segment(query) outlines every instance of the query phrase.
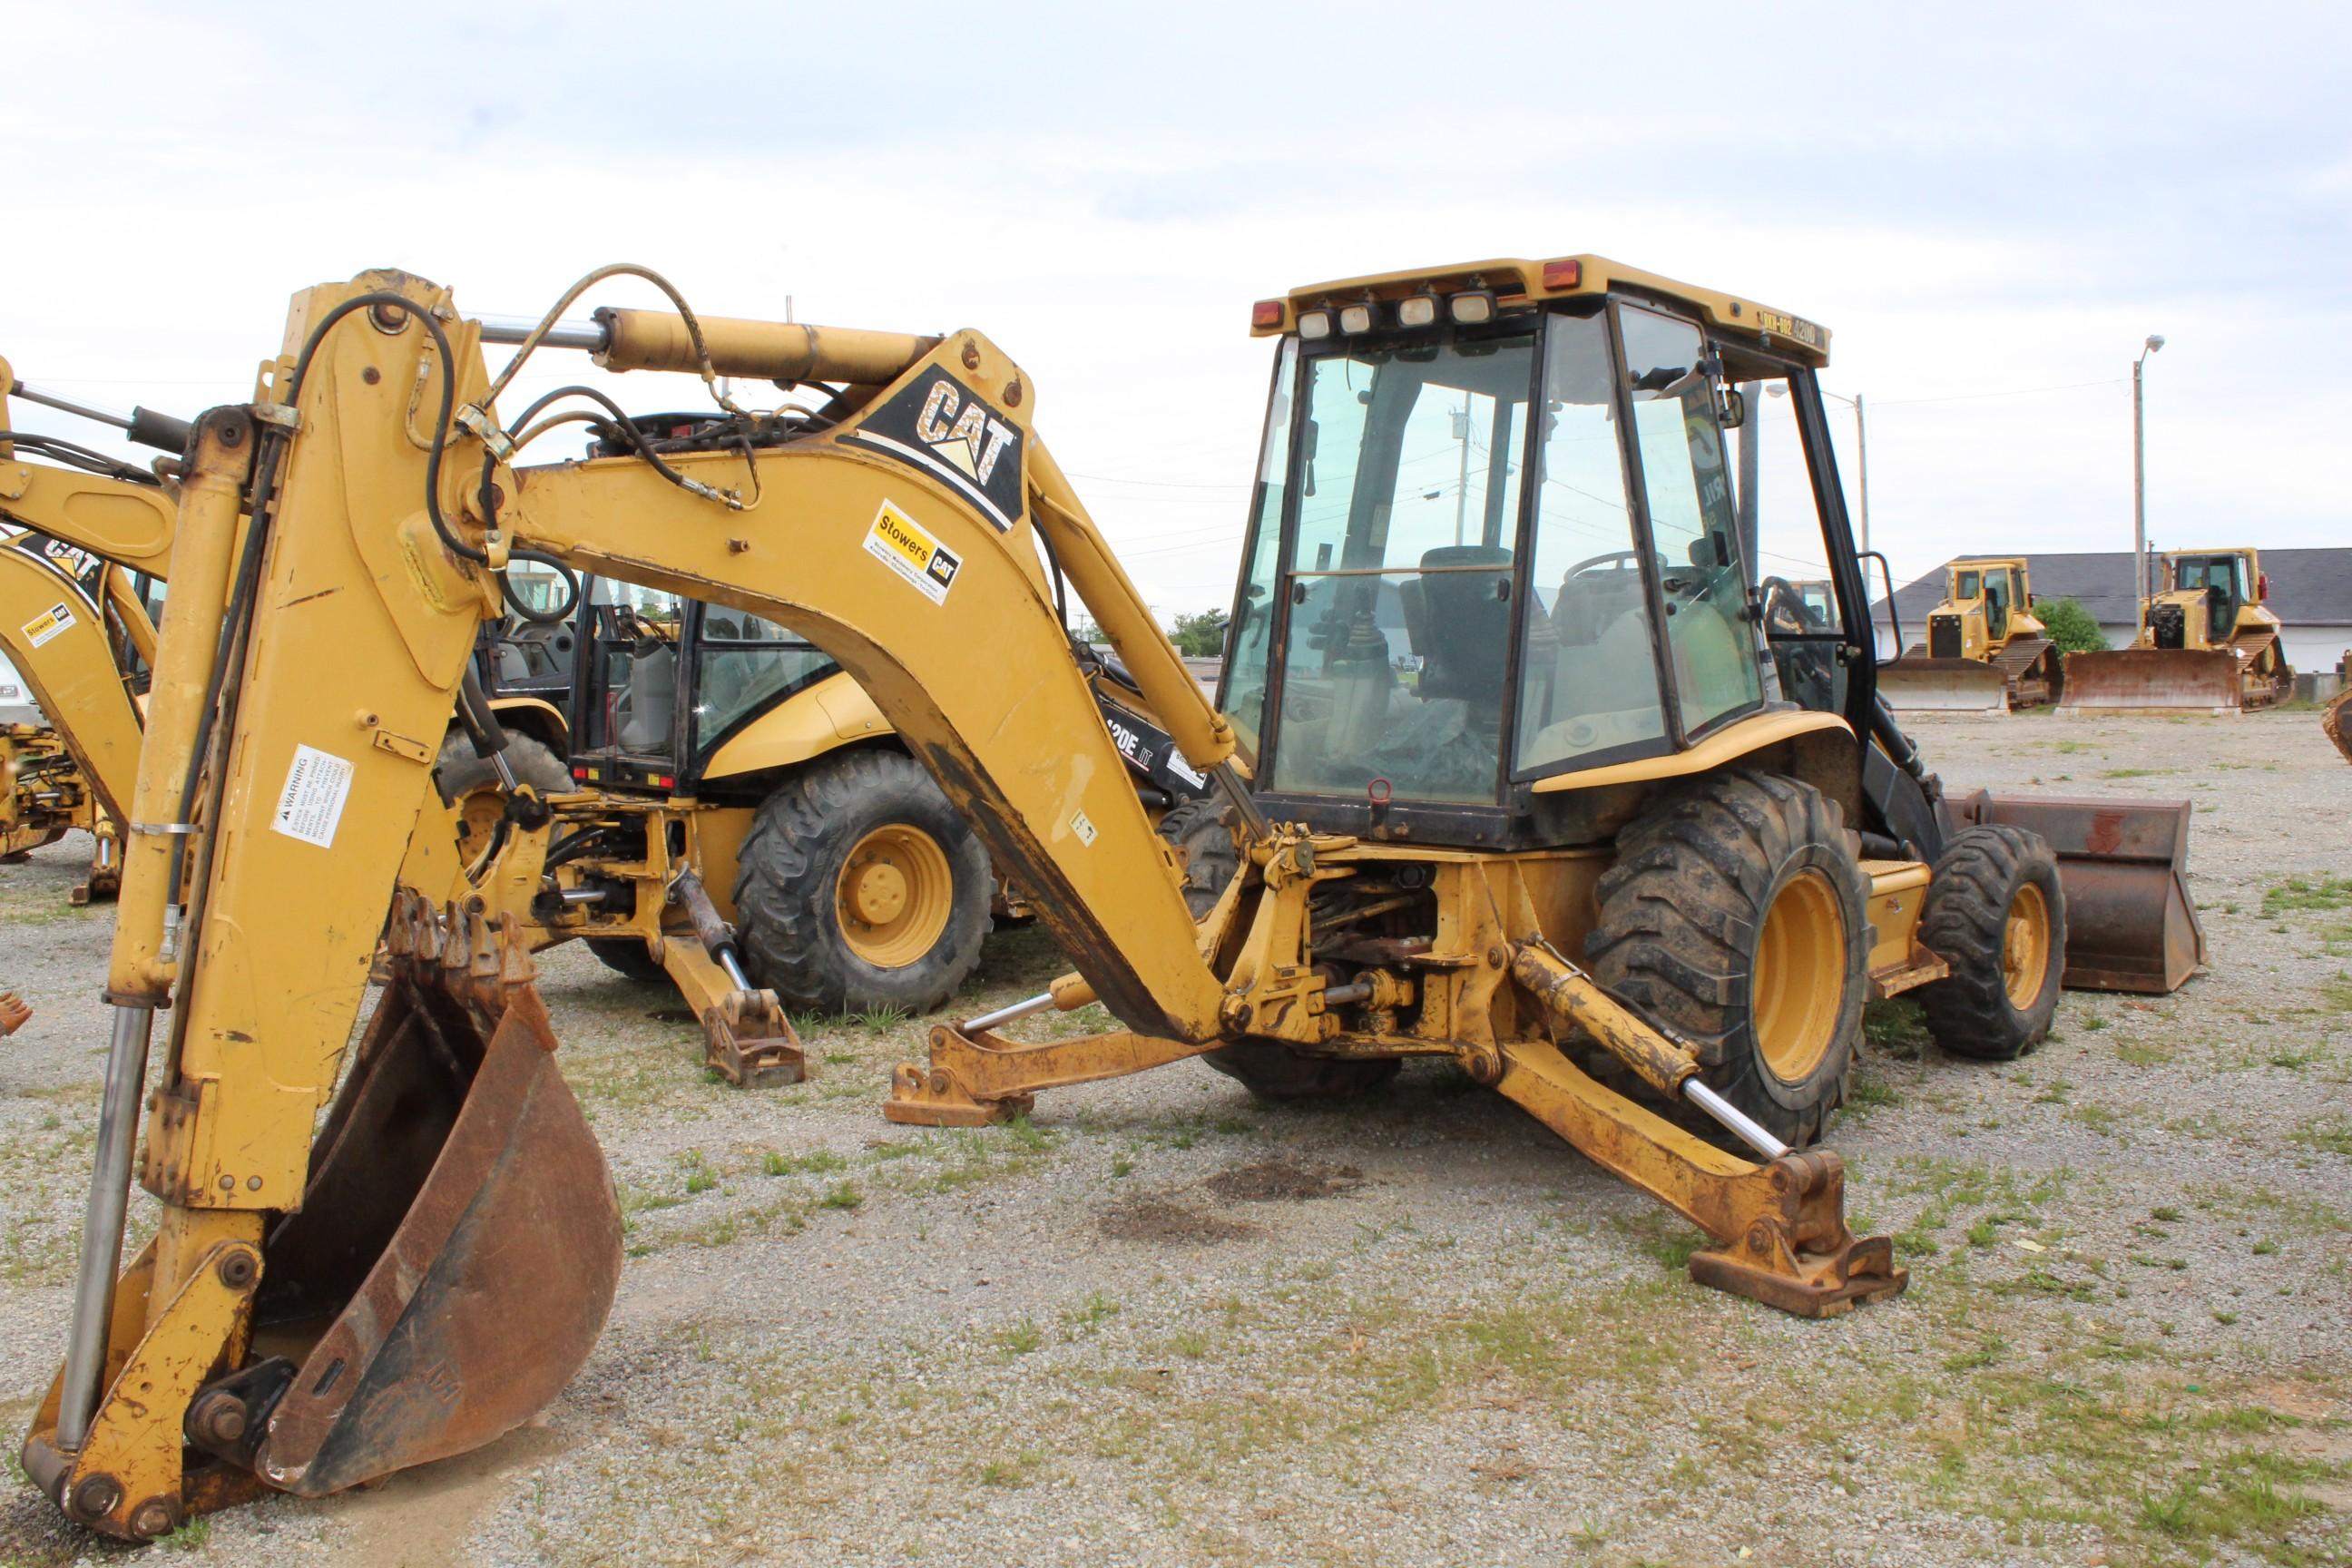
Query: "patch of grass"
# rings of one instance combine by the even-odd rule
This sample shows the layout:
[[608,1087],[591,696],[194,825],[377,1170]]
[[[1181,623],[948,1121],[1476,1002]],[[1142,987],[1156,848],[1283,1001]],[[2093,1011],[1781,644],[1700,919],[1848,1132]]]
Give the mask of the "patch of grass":
[[213,1521],[209,1514],[196,1516],[162,1538],[157,1544],[166,1549],[187,1552],[200,1551],[208,1543]]
[[2101,770],[2096,776],[2101,779],[2113,780],[2171,774],[2179,770],[2168,768],[2121,767]]
[[820,1173],[837,1172],[846,1168],[848,1162],[845,1157],[830,1151],[818,1150],[797,1155],[789,1155],[772,1150],[762,1153],[761,1168],[762,1173],[772,1177],[808,1173]]
[[2293,877],[2265,890],[2261,913],[2266,918],[2275,919],[2289,911],[2326,911],[2352,908],[2352,879],[2323,874],[2314,878]]
[[1917,1059],[1931,1043],[1923,1010],[1916,1002],[1905,996],[1868,1003],[1864,1019],[1864,1036],[1869,1044],[1896,1059]]
[[844,1016],[843,1024],[854,1024],[863,1027],[869,1033],[877,1035],[887,1033],[907,1021],[913,1015],[907,1009],[891,1004]]
[[851,1183],[842,1182],[830,1188],[820,1200],[820,1206],[829,1209],[845,1210],[854,1209],[861,1205],[865,1200],[862,1194]]
[[2116,1046],[2117,1058],[2127,1065],[2143,1068],[2167,1065],[2176,1060],[2179,1054],[2178,1047],[2160,1042],[2119,1041]]
[[2307,1147],[2339,1155],[2352,1156],[2352,1121],[2340,1118],[2326,1118],[2305,1122],[2289,1134],[2294,1142]]
[[1012,1355],[1024,1355],[1038,1350],[1044,1342],[1042,1332],[1034,1321],[1025,1318],[992,1334],[991,1339],[997,1348]]
[[697,1195],[714,1189],[719,1184],[719,1173],[709,1167],[702,1152],[696,1149],[680,1157],[679,1163],[685,1173],[685,1189],[688,1195]]
[[1082,1334],[1091,1334],[1121,1310],[1120,1303],[1100,1291],[1091,1292],[1079,1306],[1063,1314],[1063,1322],[1072,1332]]

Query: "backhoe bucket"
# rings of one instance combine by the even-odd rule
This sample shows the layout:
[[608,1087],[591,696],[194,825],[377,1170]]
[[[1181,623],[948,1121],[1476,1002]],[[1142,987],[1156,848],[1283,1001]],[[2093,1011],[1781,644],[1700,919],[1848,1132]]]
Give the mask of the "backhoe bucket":
[[2068,653],[2058,706],[2063,713],[2090,716],[2148,713],[2189,714],[2223,714],[2242,711],[2243,702],[2238,658],[2229,651],[2154,648]]
[[2009,712],[2007,683],[2001,672],[1991,664],[1966,658],[1902,658],[1878,668],[1877,688],[1890,707],[1898,712],[1938,712],[2000,715]]
[[2321,722],[2325,732],[2348,762],[2352,762],[2352,687],[2347,687],[2346,690],[2335,697],[2323,711]]
[[441,925],[422,900],[404,893],[389,933],[392,977],[315,1147],[302,1209],[286,1216],[266,1241],[251,1363],[212,1387],[255,1405],[242,1452],[226,1452],[278,1488],[313,1497],[484,1445],[527,1419],[558,1394],[592,1349],[608,1313],[619,1276],[621,1224],[613,1184],[600,1148],[555,1064],[553,1039],[520,938],[468,914]]
[[2058,858],[2066,917],[2065,987],[2160,994],[2173,992],[2205,967],[2207,946],[2184,880],[2191,809],[2189,802],[2000,796],[1980,791],[1958,803],[1957,815],[1967,823],[2011,825],[2036,833],[2051,845]]

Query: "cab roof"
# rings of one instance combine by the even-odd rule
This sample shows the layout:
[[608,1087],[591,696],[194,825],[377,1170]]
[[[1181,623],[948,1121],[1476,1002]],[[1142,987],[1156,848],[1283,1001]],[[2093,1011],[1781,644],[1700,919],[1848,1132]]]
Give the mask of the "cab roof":
[[1253,335],[1276,335],[1295,331],[1300,311],[1366,301],[1391,301],[1418,294],[1490,289],[1503,309],[1621,290],[1660,298],[1695,309],[1719,335],[1781,354],[1818,369],[1829,362],[1831,332],[1819,323],[1738,297],[1680,282],[1598,256],[1586,254],[1542,259],[1491,259],[1369,275],[1298,287],[1279,299],[1262,301],[1253,315]]

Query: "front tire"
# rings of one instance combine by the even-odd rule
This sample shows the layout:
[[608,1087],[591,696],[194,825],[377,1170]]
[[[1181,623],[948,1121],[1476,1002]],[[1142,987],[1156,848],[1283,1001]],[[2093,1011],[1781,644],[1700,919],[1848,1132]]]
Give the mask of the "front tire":
[[1648,811],[1620,835],[1618,862],[1599,882],[1600,920],[1585,948],[1595,977],[1611,993],[1688,1037],[1696,1049],[1705,1083],[1793,1148],[1814,1142],[1843,1099],[1867,994],[1867,890],[1837,806],[1810,785],[1781,775],[1741,770],[1706,778]]
[[1929,1033],[1948,1053],[1985,1060],[2011,1061],[2045,1039],[2062,988],[2066,914],[2056,857],[2040,836],[2013,826],[1980,824],[1955,833],[1934,865],[1920,921],[1919,941],[1950,965],[1950,975],[1918,989]]
[[[493,761],[475,754],[470,741],[461,729],[448,732],[434,770],[438,791],[456,805],[459,815],[459,852],[461,863],[469,866],[486,846],[505,809],[505,795]],[[572,791],[574,785],[567,766],[546,745],[528,736],[510,732],[504,754],[519,783],[531,786],[541,798]]]
[[922,1015],[950,1001],[977,963],[982,942],[990,931],[993,886],[987,852],[927,773],[903,752],[866,750],[832,753],[798,769],[761,804],[742,846],[734,884],[739,944],[749,976],[797,1009],[829,1015],[887,1009]]

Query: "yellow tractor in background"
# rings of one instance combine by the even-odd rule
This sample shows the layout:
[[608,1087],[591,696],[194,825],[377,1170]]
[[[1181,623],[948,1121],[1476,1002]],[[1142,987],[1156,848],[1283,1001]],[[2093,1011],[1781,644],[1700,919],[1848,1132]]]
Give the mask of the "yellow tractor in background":
[[2162,568],[2167,588],[2144,601],[2142,631],[2128,649],[2070,653],[2064,662],[2061,710],[2088,715],[2146,712],[2223,714],[2259,709],[2287,700],[2294,683],[2280,638],[2283,623],[2265,605],[2270,585],[2254,548],[2225,548],[2164,552]]
[[[1904,1288],[1889,1242],[1848,1230],[1840,1161],[1815,1143],[1843,1096],[1869,999],[1915,992],[1947,1049],[2000,1060],[2032,1048],[2108,910],[2072,920],[2071,860],[2033,829],[2053,803],[1945,796],[1876,696],[1867,611],[1817,383],[1828,332],[1751,301],[1582,255],[1384,273],[1295,291],[1254,309],[1276,365],[1219,710],[1197,686],[1035,431],[1039,388],[977,331],[928,336],[697,316],[669,283],[634,267],[591,272],[529,327],[485,329],[443,287],[391,271],[303,291],[253,399],[198,421],[180,491],[177,601],[160,647],[108,990],[115,1016],[67,1353],[21,1450],[26,1475],[77,1522],[140,1539],[268,1488],[315,1497],[491,1441],[553,1397],[594,1344],[621,1268],[621,1218],[602,1154],[571,1092],[509,896],[567,891],[525,784],[465,901],[392,891],[427,806],[437,743],[509,563],[530,558],[683,596],[805,637],[858,682],[1076,967],[1037,998],[930,1031],[929,1056],[894,1075],[892,1120],[955,1126],[1019,1114],[1039,1091],[1197,1057],[1268,1097],[1332,1096],[1384,1081],[1411,1056],[1449,1060],[1707,1233],[1692,1276],[1790,1312],[1826,1317]],[[740,440],[527,467],[497,399],[549,341],[591,349],[603,367],[698,373]],[[1791,396],[1835,610],[1778,631],[1736,521],[1723,434],[1772,385]],[[1219,805],[1152,824],[1070,634],[1066,586],[1105,633],[1148,708]],[[168,1030],[138,1169],[161,1223],[126,1268],[120,1256],[151,1037]],[[722,389],[721,376],[817,392],[821,424],[769,422]],[[590,287],[624,271],[653,281],[675,308],[562,318]],[[1119,1027],[1025,1044],[1003,1032],[1022,1017],[1096,1000]],[[379,930],[390,982],[345,1066]],[[726,961],[731,938],[689,893],[684,929]],[[2100,802],[2091,870],[2133,814]],[[2168,920],[2179,888],[2157,874],[2134,912]],[[485,337],[518,349],[493,377]]]
[[2027,562],[2021,558],[1964,558],[1948,563],[1947,595],[1927,616],[1927,638],[1879,670],[1880,687],[1890,706],[1899,711],[2002,713],[2053,701],[2060,686],[2060,658],[2042,622],[2033,615]]

